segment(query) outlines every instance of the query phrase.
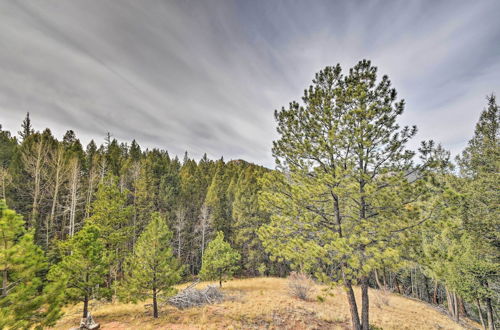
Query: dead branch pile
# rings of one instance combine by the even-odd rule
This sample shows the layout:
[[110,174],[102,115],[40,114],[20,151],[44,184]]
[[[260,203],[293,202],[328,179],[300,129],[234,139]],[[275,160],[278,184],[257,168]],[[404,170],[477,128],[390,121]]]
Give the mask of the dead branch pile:
[[194,288],[197,282],[191,285],[176,295],[171,297],[167,301],[167,303],[180,309],[185,309],[187,308],[222,302],[224,298],[223,294],[219,288],[213,285],[209,285],[204,289],[199,290]]

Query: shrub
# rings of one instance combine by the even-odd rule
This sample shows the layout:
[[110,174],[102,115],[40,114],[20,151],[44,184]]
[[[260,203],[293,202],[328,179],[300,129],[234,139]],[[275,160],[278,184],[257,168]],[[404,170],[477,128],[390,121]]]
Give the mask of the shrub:
[[314,283],[310,277],[306,274],[299,272],[292,272],[288,278],[288,283],[289,291],[291,295],[298,298],[302,300],[308,300],[310,294],[314,287]]

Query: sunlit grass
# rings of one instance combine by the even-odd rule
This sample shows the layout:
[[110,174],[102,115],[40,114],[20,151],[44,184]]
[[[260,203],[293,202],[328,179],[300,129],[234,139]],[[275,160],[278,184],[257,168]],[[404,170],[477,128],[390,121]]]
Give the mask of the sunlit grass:
[[[223,289],[228,299],[220,304],[182,310],[169,306],[163,306],[159,319],[153,320],[151,311],[143,306],[148,302],[136,304],[107,303],[91,306],[91,311],[97,322],[101,323],[102,329],[221,329],[262,328],[315,329],[342,329],[349,328],[349,310],[343,288],[328,289],[318,285],[308,302],[291,297],[288,293],[286,279],[274,278],[253,278],[251,279],[237,279],[223,284]],[[386,329],[462,329],[456,323],[427,304],[378,290],[370,290],[371,324]],[[66,315],[57,325],[56,329],[68,329],[79,324],[82,305],[79,304],[66,309]],[[197,286],[202,287],[209,283],[204,282]],[[360,291],[355,291],[360,300]],[[187,285],[179,285],[180,290]]]

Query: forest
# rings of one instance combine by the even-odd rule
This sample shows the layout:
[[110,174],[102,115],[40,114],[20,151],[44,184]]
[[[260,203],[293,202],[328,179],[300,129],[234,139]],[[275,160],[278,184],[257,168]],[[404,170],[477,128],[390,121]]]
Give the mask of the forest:
[[[370,61],[362,60],[347,71],[339,65],[326,67],[317,73],[301,99],[275,111],[278,138],[273,143],[275,170],[241,160],[209,159],[206,155],[195,160],[186,152],[182,160],[163,149],[144,149],[135,140],[122,143],[109,134],[83,145],[74,131],[68,130],[60,140],[48,129],[35,131],[28,112],[18,132],[0,131],[0,271],[2,275],[2,292],[0,298],[0,328],[52,327],[63,316],[63,306],[83,301],[82,317],[87,317],[91,300],[138,302],[152,298],[154,319],[161,313],[157,300],[175,293],[173,285],[198,279],[215,281],[221,286],[230,278],[283,277],[299,273],[319,283],[342,287],[347,295],[352,329],[370,330],[369,288],[383,289],[441,307],[456,321],[466,317],[480,322],[485,329],[499,328],[500,286],[500,218],[499,214],[500,110],[494,95],[487,95],[484,108],[466,148],[455,158],[436,141],[422,141],[418,150],[408,148],[417,133],[417,127],[401,127],[399,123],[405,107],[388,77],[380,74]],[[354,287],[361,287],[361,300],[354,295]]]

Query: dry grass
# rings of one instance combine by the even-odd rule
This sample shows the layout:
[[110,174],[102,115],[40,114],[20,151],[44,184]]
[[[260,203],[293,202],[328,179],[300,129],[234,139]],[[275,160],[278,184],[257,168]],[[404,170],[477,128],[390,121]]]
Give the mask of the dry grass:
[[[184,310],[178,310],[170,306],[163,307],[159,319],[153,319],[150,310],[146,311],[143,303],[137,305],[112,303],[95,306],[91,311],[96,321],[101,323],[101,329],[263,329],[349,329],[349,312],[346,298],[342,287],[329,290],[323,287],[317,286],[312,296],[315,300],[305,301],[291,297],[288,292],[287,280],[276,278],[254,278],[229,281],[224,284],[223,290],[230,298],[223,303]],[[384,329],[463,329],[446,316],[426,304],[388,293],[376,290],[370,290],[371,324]],[[80,318],[81,304],[67,308],[65,317],[57,324],[56,329],[67,329],[78,324]],[[470,323],[471,326],[479,327],[479,325]],[[200,287],[207,284],[200,282]],[[355,293],[360,294],[359,290]]]

